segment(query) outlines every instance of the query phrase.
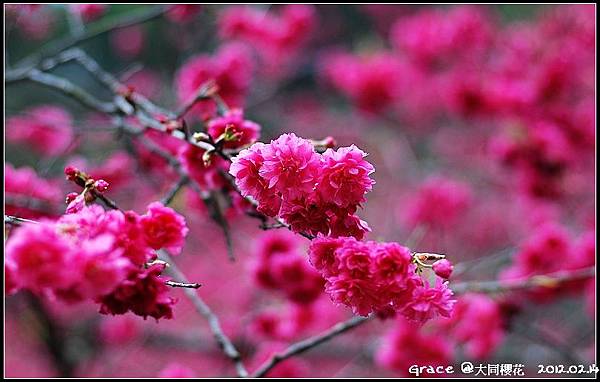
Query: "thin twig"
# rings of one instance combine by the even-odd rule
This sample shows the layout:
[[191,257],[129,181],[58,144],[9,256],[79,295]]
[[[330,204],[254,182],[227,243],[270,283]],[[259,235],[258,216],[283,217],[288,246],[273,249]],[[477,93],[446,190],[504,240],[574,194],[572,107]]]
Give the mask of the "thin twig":
[[5,73],[5,81],[10,81],[15,79],[21,77],[24,72],[27,72],[34,68],[45,58],[56,55],[65,50],[102,35],[117,30],[122,29],[142,23],[147,22],[159,17],[167,11],[169,7],[158,6],[152,8],[142,7],[140,11],[133,11],[122,17],[116,19],[109,19],[89,26],[86,32],[78,36],[68,36],[60,40],[50,43],[43,47],[41,51],[25,58],[14,65],[15,69]]
[[176,183],[169,190],[165,196],[161,199],[161,203],[166,206],[166,205],[170,204],[180,190],[188,183],[190,179],[187,175],[182,175]]
[[172,287],[184,288],[197,289],[201,287],[201,284],[197,283],[188,283],[172,281],[166,281],[165,284]]
[[15,226],[19,226],[25,224],[38,224],[38,222],[33,220],[17,217],[9,215],[4,215],[4,220],[5,224],[7,224]]
[[360,316],[356,316],[346,321],[335,324],[333,327],[320,334],[298,342],[291,345],[281,352],[275,354],[258,368],[252,375],[253,378],[259,378],[264,376],[279,363],[291,357],[304,352],[332,339],[341,334],[359,326],[371,319],[373,316],[364,317]]

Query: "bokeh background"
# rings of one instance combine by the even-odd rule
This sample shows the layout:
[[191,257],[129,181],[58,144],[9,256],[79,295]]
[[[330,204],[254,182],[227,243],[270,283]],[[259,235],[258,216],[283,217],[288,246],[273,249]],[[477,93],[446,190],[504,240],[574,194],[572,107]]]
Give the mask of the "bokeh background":
[[[186,97],[182,69],[196,61],[199,82],[215,78],[226,102],[245,109],[245,117],[262,125],[260,141],[267,142],[287,131],[312,140],[333,136],[339,146],[356,145],[369,154],[377,182],[360,214],[371,226],[370,240],[398,241],[416,250],[445,253],[456,266],[452,282],[504,279],[595,266],[595,5],[408,6],[404,5],[231,6],[227,5],[186,6],[161,12],[158,5],[107,5],[94,10],[58,5],[5,5],[5,71],[9,71],[55,41],[104,29],[127,18],[158,12],[146,22],[100,34],[77,44],[111,74],[160,105],[176,111]],[[595,279],[533,293],[497,293],[464,303],[472,308],[460,320],[482,328],[480,333],[459,335],[436,321],[421,329],[423,338],[410,338],[388,345],[400,326],[394,319],[374,321],[277,367],[277,375],[320,377],[373,377],[406,375],[406,364],[433,361],[458,365],[462,361],[523,364],[526,374],[535,377],[539,364],[589,364],[595,362]],[[5,298],[5,376],[10,377],[155,377],[160,375],[231,376],[234,368],[216,347],[206,324],[179,290],[172,291],[179,298],[174,319],[158,323],[135,316],[101,316],[90,303],[70,306],[22,293]],[[143,149],[133,137],[115,131],[110,119],[84,107],[63,94],[26,81],[5,83],[5,210],[23,217],[54,216],[63,212],[64,196],[72,190],[61,171],[67,163],[102,176],[111,183],[110,195],[122,208],[143,211],[147,203],[161,198],[177,178],[162,161]],[[276,235],[294,244],[300,257],[309,242],[282,231],[263,232],[256,221],[230,208],[223,211],[229,220],[236,262],[228,262],[223,231],[190,192],[180,192],[172,206],[186,217],[190,230],[183,254],[176,259],[190,280],[203,283],[199,292],[215,311],[252,370],[275,349],[318,332],[351,315],[347,309],[333,306],[325,293],[309,306],[298,306],[278,290],[263,288],[256,279],[256,263],[265,235]],[[110,99],[110,92],[75,62],[51,70],[102,99]],[[383,346],[413,349],[395,362],[382,361]],[[204,129],[200,108],[185,118],[194,132]],[[36,126],[35,133],[23,134],[23,126]],[[448,349],[432,355],[431,347]],[[170,144],[152,136],[157,145]]]

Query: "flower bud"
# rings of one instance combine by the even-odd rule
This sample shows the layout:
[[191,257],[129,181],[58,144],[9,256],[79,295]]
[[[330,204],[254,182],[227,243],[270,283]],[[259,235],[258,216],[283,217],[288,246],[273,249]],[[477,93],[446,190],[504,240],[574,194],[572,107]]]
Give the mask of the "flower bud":
[[449,260],[443,259],[441,259],[432,264],[432,268],[436,275],[444,279],[449,279],[453,270],[453,267]]

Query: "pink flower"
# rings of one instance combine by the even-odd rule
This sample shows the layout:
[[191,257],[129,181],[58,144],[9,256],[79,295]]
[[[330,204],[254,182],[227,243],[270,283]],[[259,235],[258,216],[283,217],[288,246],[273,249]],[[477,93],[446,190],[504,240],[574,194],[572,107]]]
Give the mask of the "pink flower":
[[207,126],[208,132],[215,141],[223,135],[225,136],[224,148],[238,148],[255,142],[259,135],[260,129],[261,129],[259,125],[251,121],[244,119],[243,111],[240,109],[233,109],[226,112],[224,116],[215,118],[209,121]]
[[[219,94],[230,107],[242,107],[251,81],[254,64],[249,51],[245,46],[234,43],[230,43],[221,46],[219,50],[213,56],[199,55],[191,58],[177,71],[175,82],[177,93],[181,103],[190,102],[196,95],[199,89],[210,80],[214,80],[219,90]],[[204,119],[214,116],[216,109],[212,101],[200,101],[192,110],[192,115]]]
[[312,240],[309,252],[310,261],[313,267],[323,274],[324,277],[330,277],[336,274],[339,266],[339,261],[334,252],[344,244],[344,239],[342,238],[333,239],[325,236],[319,236]]
[[163,206],[160,202],[153,202],[148,207],[148,212],[140,217],[140,225],[143,231],[145,239],[149,246],[154,249],[166,248],[172,254],[179,254],[184,244],[184,239],[189,230],[186,225],[185,219],[171,208]]
[[6,244],[6,257],[14,266],[16,281],[23,287],[35,292],[42,292],[48,289],[57,289],[69,287],[73,283],[78,281],[79,276],[72,271],[72,267],[78,264],[76,252],[68,239],[58,233],[54,224],[50,222],[44,222],[37,224],[29,224],[14,230]]
[[461,344],[465,344],[467,355],[476,359],[484,359],[492,355],[499,347],[505,336],[504,321],[500,307],[497,303],[487,296],[482,294],[467,294],[459,298],[455,308],[455,312],[450,320],[444,323],[443,327],[449,329],[451,337],[456,339]]
[[259,173],[268,183],[268,188],[273,189],[282,194],[286,198],[300,197],[313,191],[317,179],[320,163],[320,159],[310,141],[297,137],[294,133],[281,135],[278,139],[273,141],[262,149],[262,153],[264,160],[262,167],[259,169]]
[[410,320],[423,323],[435,317],[440,316],[448,318],[451,316],[456,300],[452,299],[453,292],[448,288],[447,284],[437,279],[435,288],[425,284],[414,289],[411,299],[402,310],[402,314]]
[[324,56],[321,61],[322,71],[322,76],[338,90],[351,99],[361,110],[372,113],[382,112],[388,108],[399,98],[404,87],[401,81],[405,71],[404,64],[395,57],[388,53],[380,53],[367,56],[355,56],[345,53],[332,52]]
[[284,231],[272,231],[261,235],[253,267],[253,274],[257,283],[265,288],[282,291],[289,300],[299,304],[310,304],[322,294],[324,281],[317,271],[312,268],[305,257],[300,254],[300,243],[294,234]]
[[433,270],[437,276],[438,276],[444,279],[449,279],[452,273],[453,269],[453,267],[451,263],[446,259],[442,259],[433,263]]
[[452,293],[445,284],[439,283],[434,287],[426,286],[427,281],[420,278],[412,261],[412,255],[409,249],[394,243],[361,242],[352,237],[317,237],[313,241],[309,250],[309,257],[311,262],[326,280],[325,289],[335,303],[348,306],[357,314],[365,316],[373,312],[386,314],[400,311],[407,318],[424,322],[438,315],[449,317],[455,301],[450,299]]
[[294,58],[301,54],[301,49],[306,43],[315,25],[316,13],[313,6],[307,5],[294,4],[281,6],[279,14],[272,12],[265,13],[261,10],[247,6],[235,6],[225,9],[218,18],[219,34],[225,39],[234,39],[242,42],[252,47],[261,61],[259,69],[267,75],[273,77],[279,77],[288,73],[294,66]]
[[374,167],[368,162],[362,159],[368,155],[355,146],[338,148],[337,152],[329,148],[323,155],[323,165],[317,188],[319,194],[324,201],[334,203],[338,206],[343,208],[351,206],[356,206],[365,201],[364,195],[371,190],[375,182],[368,176],[374,172]]
[[471,201],[471,190],[466,184],[439,176],[433,176],[426,180],[415,194],[402,212],[404,216],[412,226],[424,225],[432,227],[448,228],[454,225],[469,205]]
[[4,187],[5,195],[5,214],[29,218],[35,218],[47,215],[53,211],[52,206],[56,203],[61,200],[61,191],[57,184],[53,181],[47,180],[39,177],[33,169],[26,167],[16,169],[9,163],[5,163]]
[[159,264],[155,264],[145,269],[140,269],[134,272],[111,293],[100,298],[98,301],[101,304],[100,309],[100,314],[123,314],[129,311],[145,318],[149,316],[156,319],[163,318],[169,319],[173,318],[173,306],[177,300],[168,296],[169,287],[164,283],[168,280],[160,275],[164,269],[164,265]]
[[7,119],[6,123],[7,131],[6,138],[10,142],[23,144],[44,156],[57,156],[67,154],[70,149],[73,148],[74,139],[72,123],[72,117],[65,111],[58,107],[48,105],[35,107],[25,111],[24,116],[15,116]]
[[246,149],[242,150],[237,156],[233,157],[229,172],[236,180],[236,184],[239,188],[242,196],[251,196],[258,200],[262,194],[267,190],[267,182],[260,176],[259,171],[262,166],[264,159],[262,152],[266,145],[259,142]]
[[294,200],[285,199],[282,204],[279,214],[284,221],[288,223],[293,231],[297,233],[306,233],[314,236],[320,233],[327,235],[330,230],[325,206],[316,201],[312,201],[308,198],[299,198]]

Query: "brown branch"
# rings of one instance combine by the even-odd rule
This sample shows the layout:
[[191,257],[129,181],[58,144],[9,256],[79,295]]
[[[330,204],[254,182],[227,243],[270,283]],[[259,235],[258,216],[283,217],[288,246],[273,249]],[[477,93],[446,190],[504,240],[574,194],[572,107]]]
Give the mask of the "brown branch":
[[338,323],[324,332],[320,334],[298,342],[291,345],[281,352],[275,354],[258,368],[252,375],[253,378],[260,378],[264,376],[279,363],[293,356],[300,354],[334,338],[339,335],[359,326],[371,319],[373,316],[364,317],[358,316],[343,322]]
[[167,205],[171,203],[179,191],[186,185],[187,185],[190,180],[188,176],[186,175],[182,175],[179,179],[161,200],[161,203],[166,206]]

